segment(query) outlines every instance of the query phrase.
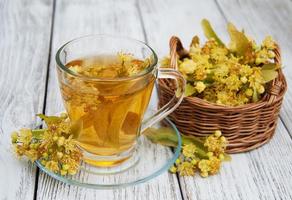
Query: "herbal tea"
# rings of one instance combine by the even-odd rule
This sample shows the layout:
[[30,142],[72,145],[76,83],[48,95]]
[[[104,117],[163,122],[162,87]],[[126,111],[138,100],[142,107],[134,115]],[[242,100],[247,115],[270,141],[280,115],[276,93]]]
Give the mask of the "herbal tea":
[[[76,136],[79,146],[84,150],[92,154],[100,156],[114,156],[131,149],[135,145],[143,115],[148,105],[155,79],[154,75],[150,73],[141,77],[137,75],[143,72],[149,65],[149,60],[142,61],[128,54],[120,54],[114,55],[101,55],[74,60],[66,64],[69,69],[75,73],[83,76],[83,78],[67,75],[66,82],[61,80],[61,91],[65,104],[66,109],[71,120],[77,122],[83,130]],[[99,166],[111,166],[117,164],[128,158],[117,161],[104,161],[84,160],[88,163]],[[91,78],[99,78],[97,81]]]

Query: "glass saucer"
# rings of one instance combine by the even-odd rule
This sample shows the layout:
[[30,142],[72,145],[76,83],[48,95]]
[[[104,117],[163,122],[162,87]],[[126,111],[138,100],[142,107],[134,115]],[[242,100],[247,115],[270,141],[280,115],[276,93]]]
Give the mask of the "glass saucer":
[[108,189],[119,188],[136,185],[145,182],[154,178],[168,170],[170,166],[174,163],[178,156],[181,150],[181,137],[176,127],[169,119],[166,118],[161,122],[152,126],[156,128],[162,126],[166,126],[172,129],[176,134],[178,138],[178,146],[172,150],[168,147],[153,143],[149,140],[142,134],[139,138],[139,146],[136,153],[139,158],[136,162],[135,165],[131,165],[131,167],[117,173],[96,173],[95,167],[89,165],[83,162],[80,170],[76,175],[72,176],[62,176],[46,169],[43,166],[39,161],[36,161],[36,165],[43,171],[50,176],[56,179],[65,183],[82,187],[97,189]]

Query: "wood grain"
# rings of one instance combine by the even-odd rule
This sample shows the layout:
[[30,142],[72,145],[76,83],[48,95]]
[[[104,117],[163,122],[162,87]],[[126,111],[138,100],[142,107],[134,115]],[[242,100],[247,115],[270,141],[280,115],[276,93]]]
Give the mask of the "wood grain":
[[[43,111],[48,55],[50,55],[50,61],[48,81],[48,91],[46,97],[46,114],[53,114],[63,109],[56,78],[54,56],[58,47],[70,39],[87,34],[100,33],[105,33],[128,36],[147,41],[161,57],[168,53],[168,40],[171,35],[175,34],[181,37],[186,47],[194,34],[204,37],[199,23],[202,18],[208,18],[224,41],[228,41],[225,27],[226,21],[231,21],[239,27],[244,27],[245,31],[260,41],[265,35],[270,34],[280,43],[283,53],[284,72],[290,86],[292,82],[292,72],[289,66],[292,61],[292,46],[290,40],[292,32],[292,1],[286,0],[275,1],[267,0],[251,0],[247,1],[239,0],[207,0],[203,1],[149,0],[106,1],[100,0],[56,0],[55,21],[53,28],[53,36],[52,51],[49,53],[50,41],[50,27],[53,8],[53,0],[0,0],[0,57],[1,61],[0,76],[0,199],[21,199],[30,200],[34,199],[35,167],[15,159],[12,154],[10,143],[10,132],[24,126],[33,127],[36,121],[35,114]],[[78,199],[214,199],[292,199],[292,184],[291,180],[292,170],[292,133],[292,108],[291,104],[292,92],[288,86],[288,90],[283,107],[276,134],[270,143],[261,148],[248,153],[234,155],[232,162],[224,164],[222,170],[219,175],[204,179],[197,177],[180,178],[179,182],[182,189],[182,197],[176,176],[167,173],[147,183],[126,189],[103,191],[80,188],[56,181],[40,172],[36,193],[36,199],[51,199],[55,200]],[[154,152],[158,157],[164,155]]]
[[41,113],[43,109],[48,56],[49,50],[50,30],[52,7],[52,2],[48,0],[43,1],[33,0],[25,0],[21,1],[13,0],[2,0],[0,3],[0,56],[1,63],[0,68],[0,159],[0,199],[27,200],[32,200],[34,195],[35,175],[35,167],[17,159],[13,154],[10,141],[10,133],[14,130],[24,127],[34,127],[36,118],[34,113]]
[[286,77],[288,83],[288,90],[285,97],[283,105],[281,114],[281,118],[288,129],[291,136],[292,136],[292,118],[291,114],[292,110],[291,102],[292,98],[292,90],[289,86],[291,86],[292,82],[292,70],[291,66],[292,62],[292,56],[291,58],[292,50],[291,40],[292,30],[292,11],[292,1],[290,0],[271,1],[267,0],[238,1],[234,2],[232,1],[225,0],[221,1],[218,1],[219,6],[228,20],[232,21],[245,29],[247,33],[253,36],[259,41],[263,40],[264,36],[268,35],[272,35],[275,40],[279,43],[282,51],[284,73]]
[[[224,164],[221,172],[219,175],[205,179],[198,177],[181,177],[180,181],[184,199],[287,199],[291,198],[291,192],[288,191],[291,186],[288,175],[292,173],[291,163],[292,158],[288,156],[292,143],[291,139],[283,124],[280,120],[276,134],[270,143],[261,148],[245,154],[238,154],[233,156],[232,162]],[[201,18],[208,18],[213,25],[216,31],[224,41],[228,41],[228,37],[226,33],[226,18],[241,27],[245,27],[247,32],[258,39],[262,39],[265,34],[269,33],[268,30],[262,28],[269,22],[257,21],[257,13],[265,13],[266,8],[271,1],[266,2],[262,1],[253,1],[258,3],[253,10],[250,5],[248,8],[242,8],[252,2],[250,1],[243,1],[239,2],[231,1],[218,1],[220,5],[224,3],[225,8],[218,7],[216,1],[184,1],[184,3],[170,0],[164,1],[140,1],[140,5],[147,35],[149,44],[158,51],[160,56],[166,55],[168,52],[167,46],[168,42],[167,38],[174,34],[183,39],[185,46],[187,46],[193,35],[196,34],[203,36],[200,25]],[[280,5],[282,1],[276,1],[274,7],[281,8],[285,7],[286,11],[283,17],[287,16],[289,7]],[[279,29],[275,29],[273,35],[277,40],[280,36],[277,33],[286,37],[290,35],[284,32],[279,33]],[[260,36],[257,30],[250,32],[248,31],[255,28],[263,29]],[[287,41],[282,46],[287,49]],[[269,19],[271,24],[275,23],[270,17]],[[286,120],[291,123],[291,119]],[[225,15],[221,13],[230,13]],[[240,4],[240,7],[235,5]]]
[[[144,24],[148,42],[155,50],[159,57],[161,58],[169,53],[169,40],[171,36],[175,35],[181,38],[182,42],[187,48],[193,36],[197,35],[201,38],[203,38],[203,32],[201,28],[200,23],[203,18],[208,18],[211,22],[215,22],[214,27],[218,33],[224,33],[225,29],[225,23],[224,19],[221,15],[216,5],[213,0],[200,1],[184,0],[183,2],[174,0],[146,0],[148,1],[139,0],[139,6]],[[227,39],[226,35],[219,34],[223,39]]]
[[[139,39],[144,40],[142,28],[139,18],[138,11],[134,0],[124,1],[118,1],[110,0],[106,1],[100,0],[89,0],[81,1],[63,0],[61,1],[56,1],[56,11],[53,36],[53,48],[51,60],[46,110],[46,114],[52,114],[58,112],[63,108],[56,79],[54,55],[58,47],[70,39],[87,34],[106,33],[111,34],[122,35]],[[45,200],[46,199],[58,199],[62,200],[69,199],[111,199],[124,200],[133,199],[181,199],[181,196],[176,176],[166,173],[151,181],[141,185],[112,191],[87,189],[70,186],[54,180],[43,173],[40,173],[38,184],[37,199]],[[146,153],[156,154],[157,158],[166,154],[160,154],[154,151]]]

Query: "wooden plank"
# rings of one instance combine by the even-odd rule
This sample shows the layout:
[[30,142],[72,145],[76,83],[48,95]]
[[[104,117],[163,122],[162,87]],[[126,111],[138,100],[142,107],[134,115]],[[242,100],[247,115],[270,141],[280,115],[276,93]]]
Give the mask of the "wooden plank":
[[[100,33],[106,33],[126,36],[144,40],[142,28],[139,18],[138,11],[134,0],[124,1],[118,1],[88,0],[80,1],[65,0],[61,1],[57,1],[56,8],[53,39],[53,48],[51,61],[46,112],[48,114],[53,114],[63,109],[63,108],[56,79],[54,55],[58,47],[70,39],[87,34]],[[157,178],[147,183],[134,187],[112,191],[87,189],[70,186],[54,180],[43,173],[40,173],[37,194],[37,199],[45,200],[46,199],[96,199],[115,199],[119,200],[138,199],[181,199],[181,196],[176,176],[165,173]],[[157,154],[157,157],[166,155]],[[155,154],[157,152],[147,152]]]
[[292,185],[290,178],[292,173],[292,160],[290,155],[292,143],[286,130],[282,123],[278,124],[277,133],[270,143],[254,151],[247,153],[232,155],[232,162],[224,164],[220,174],[206,179],[198,177],[192,178],[181,178],[181,183],[186,199],[254,199],[292,199],[292,194],[290,189]]
[[[198,1],[186,0],[183,2],[171,0],[164,0],[166,1],[158,0],[149,0],[145,1],[139,0],[139,7],[141,10],[147,37],[149,44],[153,47],[160,58],[168,54],[169,50],[168,46],[170,37],[174,35],[180,37],[185,47],[189,47],[188,46],[192,38],[195,34],[202,38],[203,38],[203,32],[200,25],[200,21],[204,18],[208,18],[210,21],[215,22],[214,27],[219,34],[225,31],[225,23],[224,19],[220,14],[216,5],[213,1],[209,0],[205,1]],[[226,35],[218,34],[224,39],[226,39]]]
[[[248,153],[234,155],[232,163],[225,163],[221,172],[219,175],[204,179],[197,177],[180,178],[180,181],[184,199],[285,199],[289,199],[291,196],[289,189],[291,185],[288,174],[291,174],[292,170],[291,166],[292,158],[287,155],[291,148],[291,139],[280,120],[276,135],[270,143],[259,149]],[[203,35],[201,29],[200,24],[201,18],[208,18],[224,41],[228,41],[226,30],[226,20],[222,13],[218,8],[215,1],[206,1],[202,2],[196,1],[184,1],[184,3],[168,0],[164,1],[160,0],[150,1],[140,1],[140,7],[141,9],[149,44],[157,50],[160,56],[166,55],[168,51],[167,47],[168,43],[167,38],[174,34],[180,36],[186,45],[194,34]],[[256,10],[249,11],[246,9],[244,15],[242,14],[243,6],[247,1],[242,2],[240,7],[233,7],[234,1],[224,1],[223,13],[228,12],[227,19],[232,21],[237,25],[247,28],[247,32],[254,36],[258,39],[262,37],[254,32],[248,32],[251,28],[250,23],[257,17],[255,13],[262,13],[264,9],[262,5],[258,5]],[[252,28],[257,27],[261,30],[264,21],[253,24]],[[267,34],[266,29],[262,33]],[[244,24],[248,19],[249,23]],[[286,16],[287,12],[283,15]]]
[[[262,198],[283,199],[291,199],[292,195],[289,189],[291,185],[288,178],[291,173],[291,168],[290,168],[292,160],[288,155],[287,149],[291,146],[291,132],[292,128],[291,123],[292,119],[290,114],[292,108],[290,103],[291,97],[291,91],[289,88],[292,82],[291,69],[288,67],[292,60],[290,56],[292,52],[292,48],[289,44],[292,31],[292,22],[289,20],[285,20],[292,17],[292,1],[271,1],[261,0],[259,1],[239,1],[231,5],[230,1],[218,1],[219,5],[227,19],[237,24],[238,26],[245,27],[246,31],[252,35],[256,36],[257,40],[261,40],[267,34],[271,34],[279,43],[281,47],[284,67],[284,72],[288,82],[288,90],[282,108],[281,117],[283,124],[280,120],[276,134],[272,141],[268,145],[255,152],[262,153],[259,155],[251,152],[249,156],[254,161],[258,161],[257,168],[256,166],[258,172],[262,173],[261,181],[265,181],[260,185]],[[284,130],[284,125],[288,130],[288,135],[290,132],[290,137],[287,137]],[[258,159],[262,159],[262,163],[264,162],[267,164],[261,165]],[[263,172],[263,167],[266,167],[266,172]],[[278,144],[272,145],[278,140]]]
[[1,20],[0,33],[0,58],[1,62],[0,73],[0,161],[0,199],[5,199],[26,200],[33,199],[34,194],[35,178],[36,168],[32,165],[17,159],[13,154],[10,141],[10,133],[22,127],[34,127],[36,118],[34,114],[42,112],[44,99],[47,66],[49,47],[51,18],[52,10],[52,2],[48,0],[38,1],[40,0],[29,0],[19,1],[15,0],[7,1],[0,1],[0,16]]
[[292,68],[290,67],[292,62],[292,56],[291,58],[292,50],[291,40],[292,30],[292,20],[287,20],[292,18],[292,1],[288,0],[274,1],[265,0],[241,1],[234,2],[223,0],[225,1],[217,1],[222,9],[228,20],[235,22],[239,26],[244,27],[246,31],[255,37],[257,41],[261,41],[267,34],[272,35],[274,38],[280,45],[282,52],[283,65],[284,71],[288,84],[288,90],[286,94],[281,112],[281,117],[285,125],[288,129],[291,136],[292,136],[292,118],[291,114],[292,110],[291,102],[292,96],[292,91],[289,87],[292,83]]

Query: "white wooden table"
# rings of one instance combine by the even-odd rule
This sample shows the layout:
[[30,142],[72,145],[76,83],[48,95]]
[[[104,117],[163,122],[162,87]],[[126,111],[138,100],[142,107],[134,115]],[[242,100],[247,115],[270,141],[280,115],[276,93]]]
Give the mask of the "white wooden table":
[[54,180],[38,170],[35,166],[16,160],[11,153],[11,147],[9,143],[10,132],[26,125],[33,126],[36,122],[35,113],[42,113],[51,114],[60,110],[62,105],[56,81],[55,66],[55,57],[56,49],[62,44],[72,38],[88,34],[101,33],[124,35],[142,40],[154,48],[160,57],[168,54],[168,39],[175,34],[182,38],[187,45],[194,34],[204,37],[199,23],[202,18],[208,18],[221,37],[227,42],[226,22],[231,21],[239,27],[244,27],[247,33],[253,36],[259,41],[267,34],[271,34],[280,44],[282,48],[285,67],[284,71],[290,87],[292,83],[292,70],[289,65],[292,64],[292,0],[186,0],[86,0],[0,0],[0,178],[0,200],[27,200],[38,199],[42,200],[105,199],[127,200],[138,199],[162,200],[183,199],[251,199],[292,199],[292,101],[292,90],[288,89],[282,109],[276,133],[271,142],[260,148],[248,153],[234,155],[231,163],[225,163],[219,175],[203,179],[198,176],[185,178],[166,173],[148,182],[138,186],[115,190],[96,190],[74,187]]

